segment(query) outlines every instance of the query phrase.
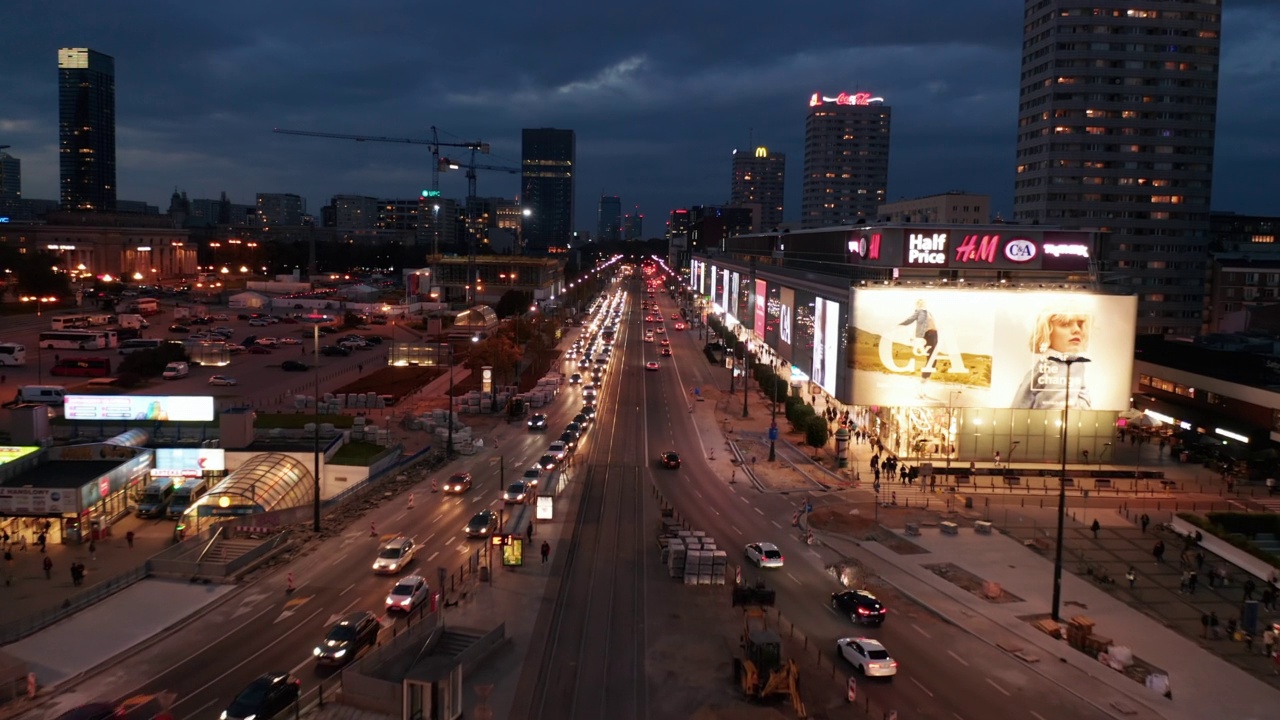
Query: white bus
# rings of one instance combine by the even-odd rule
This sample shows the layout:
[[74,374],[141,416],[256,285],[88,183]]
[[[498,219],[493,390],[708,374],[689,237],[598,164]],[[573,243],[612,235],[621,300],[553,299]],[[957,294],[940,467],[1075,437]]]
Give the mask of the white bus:
[[101,332],[70,331],[53,331],[39,333],[38,347],[44,349],[63,349],[100,350],[106,347],[106,339]]
[[123,341],[120,345],[119,355],[127,355],[141,351],[158,349],[166,341],[159,339],[136,338]]
[[67,330],[112,325],[115,319],[113,315],[107,314],[83,314],[81,315],[69,315],[56,317],[51,320],[51,330]]
[[0,343],[0,366],[12,367],[15,366],[22,366],[26,364],[26,349],[24,345],[15,343]]

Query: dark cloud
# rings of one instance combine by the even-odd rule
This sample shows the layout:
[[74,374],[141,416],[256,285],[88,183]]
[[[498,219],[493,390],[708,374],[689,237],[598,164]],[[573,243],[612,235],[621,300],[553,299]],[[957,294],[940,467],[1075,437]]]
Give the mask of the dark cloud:
[[[121,197],[164,205],[175,186],[198,198],[225,192],[247,204],[256,192],[297,192],[315,213],[336,192],[407,198],[430,183],[430,156],[423,146],[344,142],[272,134],[272,127],[426,139],[435,125],[443,141],[485,140],[494,148],[488,164],[519,165],[521,127],[573,127],[579,138],[578,224],[593,230],[596,197],[602,192],[620,195],[627,209],[639,205],[653,234],[673,207],[727,201],[730,153],[755,143],[788,154],[788,216],[798,215],[804,119],[809,93],[864,89],[885,97],[894,112],[889,196],[894,199],[958,189],[991,194],[994,208],[1008,215],[1011,205],[1022,17],[1022,4],[1008,0],[859,2],[626,3],[558,2],[516,6],[408,0],[184,3],[8,0],[0,24],[0,62],[5,69],[0,138],[23,163],[25,196],[51,198],[57,195],[57,48],[86,45],[116,57]],[[1273,129],[1280,120],[1280,51],[1271,41],[1280,31],[1280,4],[1272,0],[1234,0],[1225,5],[1214,206],[1246,212],[1276,212],[1274,184],[1263,183],[1280,157]],[[517,175],[481,172],[480,193],[513,195],[519,192]],[[444,193],[460,198],[466,191],[461,172],[441,176]]]

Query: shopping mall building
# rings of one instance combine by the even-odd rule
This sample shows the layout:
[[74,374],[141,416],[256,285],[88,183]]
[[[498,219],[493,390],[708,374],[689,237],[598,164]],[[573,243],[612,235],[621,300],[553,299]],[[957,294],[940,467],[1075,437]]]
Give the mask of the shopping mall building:
[[891,224],[817,229],[727,238],[718,248],[691,256],[687,280],[702,314],[718,316],[752,346],[755,361],[773,362],[799,391],[848,411],[859,426],[875,432],[890,450],[940,468],[972,461],[1053,462],[1061,461],[1063,410],[1069,399],[1067,459],[1103,461],[1131,405],[1136,297],[1103,293],[1095,274],[1096,234],[1036,226]]

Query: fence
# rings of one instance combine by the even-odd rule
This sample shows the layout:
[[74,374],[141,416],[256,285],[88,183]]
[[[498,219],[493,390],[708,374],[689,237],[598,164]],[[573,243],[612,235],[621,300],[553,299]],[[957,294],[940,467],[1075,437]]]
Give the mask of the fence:
[[70,616],[103,599],[149,576],[149,563],[145,563],[133,569],[96,584],[82,592],[69,598],[56,608],[46,610],[0,627],[0,645],[11,643],[28,636],[60,620]]

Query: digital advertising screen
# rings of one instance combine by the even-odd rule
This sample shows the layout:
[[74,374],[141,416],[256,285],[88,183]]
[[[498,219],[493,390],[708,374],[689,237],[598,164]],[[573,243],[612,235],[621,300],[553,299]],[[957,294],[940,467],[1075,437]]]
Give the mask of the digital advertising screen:
[[741,307],[740,298],[741,275],[737,272],[730,272],[729,277],[729,286],[730,290],[728,299],[727,312],[741,322],[743,308]]
[[225,471],[225,450],[216,448],[157,448],[155,452],[155,464],[150,473],[153,477],[201,477],[207,471]]
[[725,312],[729,312],[730,305],[729,274],[729,270],[722,270],[720,289],[721,292],[720,305]]
[[67,420],[119,421],[142,421],[207,422],[215,419],[213,396],[153,396],[131,395],[68,395],[65,400],[64,415]]
[[781,289],[779,300],[779,340],[782,347],[780,349],[784,357],[791,356],[793,329],[793,315],[795,303],[795,297],[792,289],[785,287]]
[[41,448],[37,446],[6,446],[0,445],[0,465],[17,460],[38,451]]
[[810,379],[832,395],[836,395],[838,346],[840,336],[839,327],[839,304],[819,297],[815,301],[813,358]]
[[1069,402],[1071,408],[1119,411],[1128,409],[1133,362],[1137,298],[1083,293],[889,288],[856,290],[852,315],[854,379],[854,403],[861,405],[970,407],[1024,409],[1060,409]]
[[767,306],[766,302],[767,290],[767,282],[758,278],[755,282],[754,303],[753,332],[759,339],[764,337],[766,325],[766,314]]

